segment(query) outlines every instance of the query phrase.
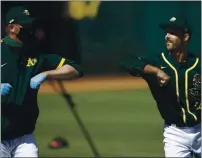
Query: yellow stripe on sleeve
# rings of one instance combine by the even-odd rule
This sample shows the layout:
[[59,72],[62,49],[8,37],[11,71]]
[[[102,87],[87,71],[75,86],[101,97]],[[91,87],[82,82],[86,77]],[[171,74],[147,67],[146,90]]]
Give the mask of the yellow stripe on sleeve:
[[64,58],[62,58],[59,64],[56,69],[58,69],[62,67],[66,59]]

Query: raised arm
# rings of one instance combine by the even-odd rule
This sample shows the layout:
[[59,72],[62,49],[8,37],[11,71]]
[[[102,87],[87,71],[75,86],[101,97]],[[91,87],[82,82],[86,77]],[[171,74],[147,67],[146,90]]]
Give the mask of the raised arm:
[[145,74],[152,74],[156,76],[159,80],[161,86],[165,85],[167,83],[170,78],[166,73],[159,68],[158,69],[159,62],[158,57],[146,57],[148,56],[135,57],[133,56],[128,58],[122,62],[121,63],[121,67],[127,70],[132,76],[139,77],[143,76]]
[[64,58],[55,54],[48,54],[43,57],[45,70],[32,78],[31,77],[30,83],[30,87],[33,89],[38,89],[41,83],[45,81],[46,80],[52,79],[57,80],[66,80],[75,79],[84,75],[80,67],[73,61]]

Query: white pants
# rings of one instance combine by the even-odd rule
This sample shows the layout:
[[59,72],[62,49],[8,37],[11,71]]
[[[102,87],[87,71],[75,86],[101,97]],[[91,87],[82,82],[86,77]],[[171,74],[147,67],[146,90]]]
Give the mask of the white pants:
[[1,157],[33,157],[37,158],[38,156],[38,148],[37,148],[35,140],[32,134],[28,134],[21,137],[19,137],[15,139],[7,141],[2,141],[1,144]]
[[164,141],[163,139],[164,145],[165,157],[182,157],[191,158],[193,153],[196,158],[201,158],[201,124],[200,124],[193,127],[177,127],[173,125],[172,126],[164,125]]

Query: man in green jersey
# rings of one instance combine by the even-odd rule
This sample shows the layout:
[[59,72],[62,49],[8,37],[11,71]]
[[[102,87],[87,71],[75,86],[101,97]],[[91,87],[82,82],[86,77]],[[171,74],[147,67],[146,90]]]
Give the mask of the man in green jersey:
[[188,51],[188,45],[191,35],[191,30],[186,20],[182,18],[172,17],[169,22],[161,23],[160,26],[165,32],[165,41],[167,50],[156,56],[149,55],[149,56],[131,58],[123,62],[122,61],[122,66],[128,70],[132,76],[141,76],[147,82],[151,92],[157,104],[158,109],[165,122],[164,127],[164,148],[166,157],[189,157],[193,154],[197,157],[201,157],[201,64],[200,59]]
[[16,6],[9,10],[6,16],[6,23],[7,25],[6,30],[7,36],[1,40],[1,71],[2,75],[1,82],[1,157],[38,157],[38,150],[32,133],[34,132],[36,123],[39,113],[37,102],[37,93],[41,83],[45,81],[45,80],[54,79],[60,80],[71,79],[82,76],[82,72],[79,66],[73,61],[61,57],[55,54],[37,54],[37,49],[36,41],[32,32],[32,24],[34,19],[31,17],[29,12],[24,6]]

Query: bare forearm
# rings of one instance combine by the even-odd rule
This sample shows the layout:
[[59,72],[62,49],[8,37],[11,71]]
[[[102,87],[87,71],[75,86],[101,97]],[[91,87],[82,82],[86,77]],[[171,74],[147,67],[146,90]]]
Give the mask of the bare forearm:
[[144,68],[144,72],[146,73],[159,74],[157,73],[161,70],[160,69],[154,66],[148,64],[148,66],[147,64]]
[[159,80],[160,86],[163,86],[167,84],[170,79],[170,77],[163,71],[157,67],[150,65],[146,65],[144,68],[144,72],[146,73],[155,74]]
[[48,79],[61,80],[65,80],[77,78],[79,76],[79,72],[76,69],[69,65],[65,65],[63,66],[59,69],[42,72],[45,74],[47,80]]

